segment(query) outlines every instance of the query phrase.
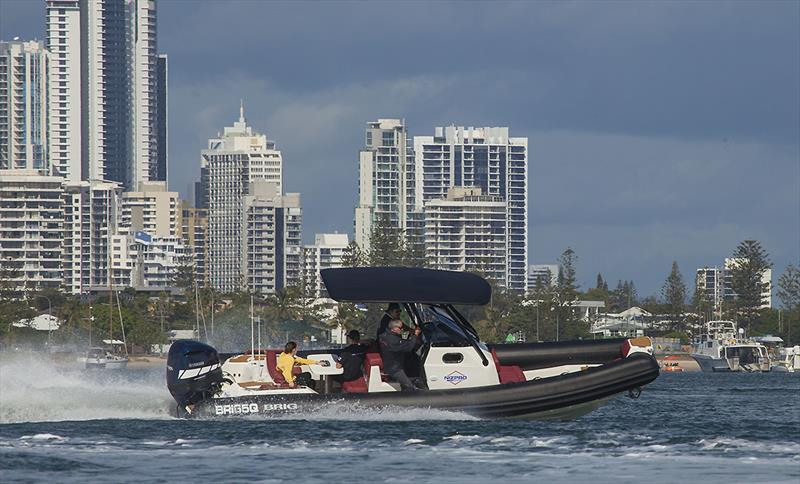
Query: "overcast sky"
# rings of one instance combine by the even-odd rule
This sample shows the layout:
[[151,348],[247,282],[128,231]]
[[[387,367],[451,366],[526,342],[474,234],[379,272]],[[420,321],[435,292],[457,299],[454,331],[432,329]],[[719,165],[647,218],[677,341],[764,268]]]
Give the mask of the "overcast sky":
[[[429,136],[436,125],[509,126],[513,135],[530,137],[530,263],[553,263],[568,245],[577,252],[579,278],[583,289],[593,286],[598,271],[614,286],[618,279],[634,279],[641,295],[657,294],[675,259],[691,288],[696,267],[720,265],[742,239],[759,239],[775,263],[773,282],[789,263],[800,261],[800,2],[512,2],[508,3],[183,1],[163,0],[158,3],[159,51],[169,54],[170,186],[183,192],[199,173],[199,153],[208,139],[236,119],[240,98],[244,98],[247,121],[276,142],[284,157],[285,189],[302,193],[305,238],[312,241],[314,232],[351,231],[357,196],[357,161],[366,122],[381,117],[405,118],[412,134]],[[44,37],[44,1],[0,0],[0,39]]]

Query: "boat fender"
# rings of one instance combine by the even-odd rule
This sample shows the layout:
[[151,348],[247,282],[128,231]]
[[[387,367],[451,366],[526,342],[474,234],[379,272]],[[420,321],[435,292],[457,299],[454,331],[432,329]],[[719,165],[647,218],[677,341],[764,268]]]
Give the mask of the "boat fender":
[[641,387],[635,387],[630,389],[629,388],[628,394],[629,398],[633,399],[637,399],[641,396],[642,391]]

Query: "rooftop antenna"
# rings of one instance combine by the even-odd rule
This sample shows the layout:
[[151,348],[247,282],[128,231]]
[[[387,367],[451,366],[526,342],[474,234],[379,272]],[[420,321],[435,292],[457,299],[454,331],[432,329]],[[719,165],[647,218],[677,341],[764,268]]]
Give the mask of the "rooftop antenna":
[[241,122],[245,122],[244,116],[244,112],[243,101],[240,97],[240,114],[239,121]]

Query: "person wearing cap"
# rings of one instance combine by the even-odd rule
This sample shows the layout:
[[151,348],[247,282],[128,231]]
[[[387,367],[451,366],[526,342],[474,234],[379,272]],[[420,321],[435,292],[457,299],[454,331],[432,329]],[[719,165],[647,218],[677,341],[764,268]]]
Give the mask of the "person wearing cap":
[[390,303],[387,308],[381,320],[378,328],[376,341],[379,341],[382,334],[386,332],[389,322],[400,318],[401,310],[399,304],[395,303]]
[[368,345],[360,343],[360,332],[356,330],[351,330],[347,335],[347,339],[350,344],[340,351],[340,360],[337,366],[343,368],[343,373],[332,377],[333,380],[341,383],[355,380],[363,376],[363,364]]

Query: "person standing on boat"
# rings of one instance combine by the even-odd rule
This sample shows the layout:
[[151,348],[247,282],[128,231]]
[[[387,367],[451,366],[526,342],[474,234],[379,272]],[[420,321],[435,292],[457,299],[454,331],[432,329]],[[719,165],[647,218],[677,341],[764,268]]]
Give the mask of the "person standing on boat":
[[400,319],[401,311],[399,304],[395,303],[390,303],[387,308],[380,322],[379,327],[377,333],[376,341],[379,341],[381,335],[387,332],[388,325],[390,321]]
[[[307,359],[295,356],[298,350],[297,343],[293,341],[289,341],[285,346],[284,352],[280,353],[277,358],[276,368],[279,370],[290,387],[296,387],[296,379],[293,373],[293,369],[295,365],[303,365],[320,364],[315,360]],[[307,372],[300,375],[302,381],[311,381],[310,375]]]
[[398,319],[394,319],[388,323],[388,330],[381,335],[379,341],[380,351],[386,373],[394,380],[400,383],[402,391],[416,391],[417,389],[413,384],[405,372],[404,368],[406,355],[415,351],[419,344],[419,335],[421,331],[419,327],[415,328],[414,333],[409,338],[404,340],[401,336],[403,329],[403,323]]

